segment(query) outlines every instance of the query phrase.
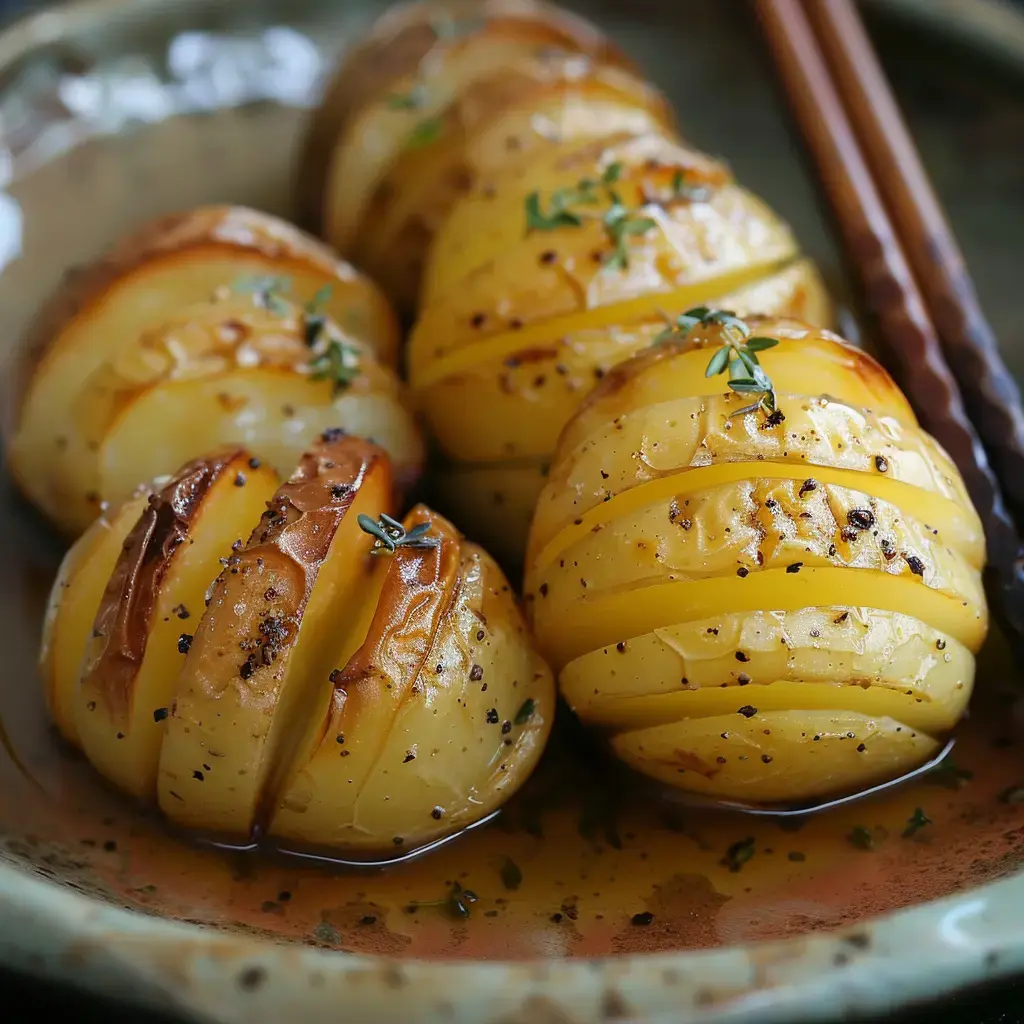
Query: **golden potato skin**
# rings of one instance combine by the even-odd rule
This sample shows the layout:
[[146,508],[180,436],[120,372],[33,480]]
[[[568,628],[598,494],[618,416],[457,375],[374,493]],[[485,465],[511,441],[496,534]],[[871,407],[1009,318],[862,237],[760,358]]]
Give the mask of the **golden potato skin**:
[[988,620],[981,575],[985,556],[982,528],[957,471],[941,448],[920,429],[902,394],[881,367],[831,333],[789,320],[747,318],[750,333],[778,341],[757,356],[774,387],[782,417],[744,410],[751,397],[727,391],[727,378],[703,372],[733,328],[708,321],[621,364],[598,386],[563,432],[531,529],[525,591],[539,645],[558,672],[562,694],[581,719],[607,732],[612,749],[630,765],[666,783],[706,795],[753,804],[806,801],[854,790],[906,773],[932,756],[965,710]]
[[390,557],[369,631],[360,648],[332,676],[333,694],[316,753],[294,773],[269,828],[281,840],[369,853],[395,854],[427,844],[485,817],[527,778],[544,747],[554,715],[554,683],[549,669],[537,654],[505,577],[486,553],[460,536],[451,524],[424,506],[417,506],[404,520],[407,531],[425,523],[438,544],[429,548],[400,548]]
[[[79,381],[64,415],[53,419],[47,429],[61,433],[61,444],[35,463],[33,488],[44,509],[67,533],[77,534],[93,519],[101,502],[116,503],[125,499],[141,481],[176,470],[184,461],[222,445],[241,442],[287,475],[311,437],[334,424],[379,441],[393,456],[403,488],[412,484],[419,474],[424,452],[417,426],[402,401],[403,387],[392,369],[376,360],[372,349],[322,314],[317,314],[317,347],[309,345],[311,314],[279,293],[221,287],[217,295],[178,310],[128,342]],[[312,368],[317,353],[332,345],[341,346],[351,364],[350,377],[338,388],[331,379],[318,379]],[[14,442],[27,455],[41,436],[37,431],[34,441]]]
[[73,697],[77,731],[83,751],[97,769],[119,788],[139,797],[153,799],[158,758],[163,734],[162,717],[173,697],[181,660],[181,636],[190,633],[189,620],[200,615],[207,589],[251,520],[259,516],[277,488],[277,474],[242,448],[229,448],[190,462],[154,493],[125,540],[98,607],[93,627],[80,658],[81,674]]
[[269,466],[237,445],[192,461],[97,520],[69,553],[54,586],[47,612],[40,666],[48,705],[61,732],[118,788],[161,807],[167,817],[183,827],[248,841],[268,834],[293,846],[334,850],[357,857],[387,859],[459,831],[493,812],[528,776],[542,753],[554,716],[555,688],[505,576],[490,556],[426,506],[415,506],[390,549],[380,541],[384,509],[394,509],[392,470],[384,449],[334,428],[320,436],[284,485]]
[[[21,401],[6,435],[9,466],[19,488],[65,533],[75,538],[96,516],[105,497],[92,486],[70,496],[60,483],[68,464],[78,466],[70,451],[79,441],[73,415],[84,383],[121,356],[141,335],[178,316],[182,309],[210,299],[216,291],[245,280],[274,279],[300,306],[319,294],[323,313],[342,326],[344,333],[390,368],[397,364],[399,331],[395,315],[378,287],[318,242],[278,218],[244,207],[210,206],[164,217],[142,226],[93,263],[73,270],[44,305],[29,333],[17,371]],[[173,473],[183,461],[217,447],[214,438],[166,466],[151,468],[116,499],[160,472]],[[68,415],[53,416],[53,410],[67,410]]]
[[166,816],[183,826],[250,837],[272,798],[281,773],[325,693],[340,623],[351,622],[361,588],[367,584],[371,538],[359,528],[357,517],[392,505],[390,466],[382,449],[339,432],[328,432],[304,456],[290,478],[273,497],[256,528],[217,578],[183,665],[161,748],[158,781],[159,803]]
[[599,134],[616,125],[635,130],[657,126],[671,129],[672,117],[662,97],[623,70],[629,64],[598,30],[580,18],[544,4],[519,0],[489,0],[474,5],[450,1],[411,4],[385,14],[341,66],[309,128],[298,177],[300,200],[307,219],[340,251],[371,271],[403,309],[411,311],[416,301],[424,259],[433,235],[457,199],[492,169],[523,158],[533,148],[550,146],[557,138]]

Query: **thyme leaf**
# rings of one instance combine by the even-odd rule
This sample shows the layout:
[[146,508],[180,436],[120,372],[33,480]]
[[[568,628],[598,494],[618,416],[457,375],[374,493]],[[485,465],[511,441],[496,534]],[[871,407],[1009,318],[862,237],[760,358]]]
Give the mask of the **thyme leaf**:
[[514,717],[514,723],[517,725],[522,725],[529,721],[535,711],[536,703],[532,698],[527,698],[520,707]]
[[[350,344],[332,338],[321,351],[314,354],[308,363],[314,381],[331,381],[335,394],[345,391],[359,375],[361,371],[357,349]],[[314,318],[312,323],[306,320],[306,343],[315,344],[319,341],[324,321]]]
[[875,846],[874,838],[870,830],[862,825],[856,825],[847,836],[848,841],[856,848],[867,851],[873,850]]
[[523,882],[523,875],[521,870],[515,862],[509,857],[505,857],[502,862],[500,869],[500,876],[504,887],[508,890],[517,890]]
[[431,523],[421,523],[407,531],[399,521],[382,512],[376,521],[366,514],[359,514],[356,521],[362,530],[375,538],[375,543],[370,553],[375,555],[383,553],[392,554],[400,547],[427,549],[437,547],[439,542],[437,537],[428,536]]
[[755,852],[755,837],[748,837],[732,844],[727,850],[721,862],[725,866],[732,872],[739,872],[745,863],[751,859]]
[[752,336],[748,324],[728,311],[711,309],[701,306],[686,311],[655,337],[654,344],[684,340],[696,326],[716,326],[723,344],[712,355],[705,371],[705,377],[710,378],[729,371],[728,387],[734,392],[741,394],[761,395],[758,401],[733,412],[731,418],[760,410],[766,417],[766,425],[776,426],[785,419],[779,409],[773,383],[760,366],[757,354],[779,344],[778,339],[764,336]]

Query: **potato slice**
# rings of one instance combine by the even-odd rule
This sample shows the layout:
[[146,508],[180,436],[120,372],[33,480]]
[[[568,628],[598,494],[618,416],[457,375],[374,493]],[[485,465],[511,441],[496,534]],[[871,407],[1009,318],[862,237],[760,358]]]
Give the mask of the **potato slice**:
[[368,557],[372,540],[358,525],[359,514],[377,515],[392,504],[390,468],[384,451],[368,443],[333,430],[322,437],[304,457],[289,481],[280,488],[248,542],[216,582],[185,661],[167,723],[158,772],[159,805],[172,821],[187,827],[248,837],[259,822],[283,766],[290,764],[305,731],[302,726],[325,701],[341,626],[354,618],[374,561]]
[[[492,238],[485,228],[493,223],[486,213],[475,229],[486,238],[467,240],[466,271],[423,312],[409,340],[409,374],[415,388],[454,373],[477,361],[548,343],[571,331],[630,323],[663,309],[684,309],[712,295],[731,293],[777,271],[798,257],[799,249],[788,227],[762,201],[731,182],[723,168],[696,151],[685,149],[656,135],[610,145],[605,139],[561,162],[568,168],[543,181],[532,161],[524,166],[524,196],[536,195],[544,213],[555,191],[574,187],[581,178],[599,179],[615,170],[614,192],[627,210],[650,221],[649,229],[622,235],[622,262],[613,266],[608,262],[613,249],[604,219],[613,202],[597,185],[596,200],[579,208],[594,213],[575,225],[528,231],[525,201],[518,203],[514,234]],[[680,175],[703,191],[678,197],[671,190]]]
[[[419,42],[397,42],[403,51],[392,68],[403,63],[403,71],[380,83],[381,91],[368,95],[355,85],[365,99],[358,110],[350,103],[340,119],[328,112],[325,117],[335,122],[330,153],[318,156],[328,166],[321,185],[324,204],[323,234],[343,254],[351,253],[356,234],[363,226],[375,189],[391,165],[407,150],[428,147],[439,138],[440,119],[453,102],[489,79],[522,73],[537,75],[543,71],[547,54],[559,49],[613,59],[616,51],[597,30],[584,21],[539,4],[499,2],[467,9],[456,7],[452,16],[442,7],[430,4],[425,36],[423,22],[411,30],[420,36]],[[330,110],[331,102],[342,93],[350,80],[366,72],[358,58],[351,67],[343,65],[322,109]],[[407,57],[418,50],[420,57],[411,61]],[[314,122],[313,131],[327,133]],[[375,46],[373,34],[365,46]],[[386,36],[395,32],[392,26],[384,31]]]
[[390,366],[397,360],[399,334],[395,317],[377,287],[314,240],[275,217],[240,207],[214,206],[169,216],[150,223],[121,241],[109,254],[64,281],[31,330],[20,371],[22,399],[8,444],[9,463],[20,489],[62,527],[78,533],[85,525],[66,519],[62,494],[53,490],[54,479],[40,471],[60,455],[68,442],[68,425],[54,410],[69,409],[84,379],[142,332],[175,315],[181,307],[209,298],[217,287],[257,274],[291,278],[290,294],[303,303],[328,284],[332,288],[323,310]]
[[400,547],[390,558],[382,589],[372,595],[375,611],[361,646],[354,654],[340,649],[331,705],[314,725],[320,749],[297,762],[269,831],[287,841],[363,853],[402,853],[454,832],[487,815],[519,787],[536,764],[555,714],[552,675],[536,653],[502,572],[480,548],[464,541],[450,523],[421,505],[404,520],[407,531],[426,524],[434,548]]
[[[408,486],[417,478],[424,451],[413,419],[400,400],[401,386],[394,373],[374,360],[371,352],[329,321],[323,321],[314,351],[307,342],[308,316],[276,294],[267,305],[265,295],[231,295],[182,310],[175,319],[141,337],[83,383],[73,413],[75,427],[55,464],[52,493],[62,495],[64,521],[88,522],[96,499],[117,500],[157,472],[172,472],[193,455],[223,444],[242,443],[287,476],[311,439],[328,427],[339,425],[353,433],[376,440],[392,454],[401,485]],[[333,380],[315,380],[312,359],[329,345],[344,353],[346,381],[336,388]]]
[[973,656],[961,643],[910,615],[834,604],[788,612],[761,611],[736,613],[669,626],[589,653],[569,663],[559,676],[564,697],[583,721],[622,729],[666,720],[722,713],[721,702],[732,706],[737,699],[765,708],[811,707],[807,695],[817,692],[825,708],[864,711],[865,692],[872,698],[881,690],[896,692],[903,707],[876,707],[868,713],[889,714],[925,731],[946,732],[956,723],[966,706],[974,670]]
[[83,657],[107,582],[122,552],[123,544],[147,506],[152,489],[146,485],[122,505],[104,511],[66,553],[51,591],[45,615],[39,662],[39,671],[50,714],[62,735],[77,747],[80,743],[74,708]]
[[828,399],[780,394],[779,400],[786,410],[785,430],[765,430],[760,417],[731,415],[749,401],[739,394],[682,399],[645,406],[606,422],[550,470],[552,484],[538,509],[532,537],[538,564],[546,564],[575,537],[626,512],[654,503],[658,498],[685,495],[757,472],[807,481],[809,490],[819,483],[843,484],[892,502],[923,522],[933,524],[979,569],[984,556],[983,530],[955,466],[935,441],[921,429]]
[[278,476],[243,449],[236,447],[190,462],[154,494],[127,538],[105,589],[85,651],[80,682],[75,695],[74,714],[82,748],[95,767],[121,790],[143,798],[154,799],[157,767],[165,720],[193,625],[202,613],[206,592],[253,522],[257,521],[277,488]]
[[405,147],[379,182],[362,220],[374,228],[358,234],[353,259],[373,275],[403,308],[414,308],[432,239],[456,204],[479,180],[528,159],[537,149],[576,139],[659,130],[673,134],[673,118],[664,97],[621,69],[598,64],[577,53],[548,49],[480,80],[455,100],[436,121],[437,138],[428,145]]
[[[773,605],[772,588],[779,588],[779,579],[810,580],[809,585],[783,583],[801,607],[835,603],[833,598],[812,596],[815,574],[842,567],[851,586],[870,586],[877,598],[855,602],[895,612],[913,606],[922,619],[972,645],[983,627],[976,610],[985,606],[979,573],[933,529],[887,502],[844,487],[824,483],[807,490],[799,479],[773,479],[766,473],[747,479],[695,491],[692,495],[660,500],[588,532],[546,566],[531,566],[526,589],[538,610],[538,636],[571,656],[669,624],[714,614],[719,608],[701,610],[705,593],[726,586],[736,595],[736,611],[775,607],[793,611],[793,604]],[[607,637],[580,650],[574,644],[587,642],[583,635],[570,642],[569,625],[598,605],[630,604],[639,616],[651,593],[673,586],[673,599],[646,628]],[[920,605],[904,606],[901,602],[910,598],[907,585],[923,592]],[[923,602],[945,599],[935,620]],[[607,624],[616,629],[610,609]],[[630,551],[628,560],[615,555]]]
[[684,719],[650,728],[620,733],[610,740],[615,753],[629,765],[661,781],[698,793],[754,804],[778,802],[789,803],[852,792],[906,774],[939,752],[938,740],[893,718],[842,711],[812,710],[763,711],[745,702],[731,714],[702,718]]
[[[424,0],[392,6],[378,18],[367,35],[346,56],[325,91],[321,104],[310,122],[299,167],[298,195],[305,223],[319,231],[323,231],[323,208],[333,153],[339,139],[352,133],[352,122],[368,108],[402,109],[404,105],[391,99],[408,95],[401,87],[424,73],[431,78],[431,94],[441,94],[430,110],[440,110],[445,97],[458,96],[463,87],[461,64],[452,64],[452,54],[460,40],[476,40],[481,34],[523,38],[534,47],[582,52],[603,60],[623,60],[608,39],[587,21],[563,9],[533,0]],[[380,154],[366,173],[372,183],[403,145],[415,120],[404,122],[378,119],[374,137],[379,139]],[[372,185],[362,182],[358,195],[363,196]]]

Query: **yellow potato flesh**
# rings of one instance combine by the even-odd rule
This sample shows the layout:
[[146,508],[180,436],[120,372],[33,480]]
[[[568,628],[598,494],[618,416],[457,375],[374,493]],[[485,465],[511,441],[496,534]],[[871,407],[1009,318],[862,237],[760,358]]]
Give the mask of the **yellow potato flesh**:
[[[52,410],[73,408],[79,391],[89,376],[147,329],[178,313],[181,307],[208,299],[217,288],[241,277],[285,274],[293,279],[291,294],[300,302],[312,297],[324,284],[331,283],[333,290],[325,310],[371,346],[380,345],[382,359],[393,364],[397,357],[397,331],[391,314],[378,293],[356,278],[349,289],[335,277],[306,271],[288,263],[250,255],[225,256],[219,246],[212,253],[194,252],[147,260],[79,314],[57,336],[35,367],[9,447],[10,466],[24,492],[64,530],[76,535],[97,515],[98,505],[91,503],[84,523],[78,503],[69,504],[58,473],[39,472],[40,468],[63,458],[70,438],[64,417],[55,417]],[[207,450],[208,446],[189,452],[187,458]],[[168,468],[172,473],[180,462]]]
[[[691,256],[694,271],[707,258],[734,258],[744,249],[742,263],[766,257],[757,253],[765,242],[765,249],[785,248],[784,256],[796,250],[785,226],[761,203],[732,184],[725,166],[704,154],[677,142],[671,133],[661,130],[642,136],[606,133],[603,137],[567,139],[490,177],[455,207],[436,237],[424,288],[424,311],[445,308],[478,270],[500,255],[501,262],[530,268],[532,278],[558,278],[560,266],[594,279],[619,279],[619,274],[602,274],[600,265],[589,257],[594,248],[608,249],[598,217],[607,210],[607,200],[592,205],[598,220],[586,233],[587,245],[581,228],[573,226],[527,234],[525,204],[528,196],[538,192],[542,210],[548,209],[550,197],[562,189],[573,189],[581,179],[599,180],[610,164],[621,164],[623,173],[614,187],[630,210],[644,204],[645,187],[668,184],[676,168],[693,184],[706,184],[716,191],[706,200],[672,207],[671,218],[678,218],[678,232],[669,226],[666,234],[677,242],[688,229],[694,233],[681,250]],[[532,241],[557,253],[559,261],[545,270],[538,262],[523,263],[524,243]],[[733,219],[737,214],[753,216],[753,222],[744,229]],[[521,273],[510,295],[518,295],[525,283]],[[501,324],[497,320],[477,332],[495,331]]]
[[[617,364],[651,345],[667,325],[654,307],[643,322],[581,329],[549,337],[545,343],[527,346],[478,361],[425,387],[418,395],[419,403],[429,417],[434,437],[446,455],[468,462],[531,456],[550,458],[561,430],[594,385]],[[814,303],[814,297],[825,298],[825,291],[811,263],[799,261],[781,271],[731,294],[703,293],[700,299],[744,313],[756,309],[782,314],[803,314],[811,304],[816,315],[829,319],[827,302]]]
[[384,586],[373,635],[386,638],[386,657],[372,657],[340,675],[318,750],[300,766],[270,826],[270,833],[285,840],[356,851],[402,853],[464,827],[499,806],[508,791],[518,787],[533,768],[544,745],[555,710],[552,675],[530,646],[521,616],[496,564],[475,545],[460,542],[455,531],[425,510],[411,514],[405,525],[432,520],[433,533],[453,550],[440,553],[438,572],[420,569],[420,589],[416,589],[418,552],[396,554],[390,585]]
[[[274,800],[272,788],[301,738],[294,723],[305,721],[321,705],[336,652],[337,624],[351,621],[372,566],[368,554],[372,541],[356,522],[361,513],[374,518],[391,503],[389,475],[382,460],[369,461],[349,480],[323,465],[324,454],[312,483],[293,478],[281,493],[298,486],[302,505],[287,505],[284,524],[264,542],[265,526],[257,528],[232,571],[219,577],[179,678],[177,698],[167,725],[159,766],[158,788],[160,808],[175,822],[187,827],[247,836]],[[356,488],[331,498],[332,482]],[[254,645],[248,656],[239,643]]]
[[785,612],[833,603],[839,593],[849,604],[891,611],[913,608],[918,618],[976,651],[986,635],[987,622],[980,584],[975,583],[967,599],[948,596],[916,580],[863,569],[811,567],[792,575],[784,569],[764,570],[748,575],[738,587],[735,578],[719,577],[691,582],[648,583],[640,587],[560,604],[553,613],[561,618],[557,623],[551,621],[547,610],[535,617],[535,630],[540,645],[558,671],[575,656],[680,621],[719,616],[727,612],[750,612],[768,608]]
[[108,431],[98,453],[101,493],[113,495],[123,492],[145,467],[180,464],[182,455],[220,443],[241,442],[286,474],[315,435],[339,424],[354,435],[374,440],[394,456],[397,476],[406,484],[417,476],[423,447],[414,423],[393,392],[363,392],[355,387],[334,397],[329,383],[312,381],[308,376],[281,370],[251,370],[154,387],[131,404]]
[[[809,460],[798,465],[770,464],[766,461],[758,465],[760,473],[776,480],[796,481],[801,488],[823,486],[844,491],[854,490],[898,508],[921,524],[926,534],[940,538],[961,556],[971,568],[979,570],[984,566],[985,552],[984,534],[979,518],[972,508],[882,474],[870,476],[863,472],[823,467]],[[728,482],[742,483],[750,478],[749,464],[727,462],[682,471],[653,479],[616,493],[612,479],[602,493],[615,496],[603,500],[589,492],[585,501],[569,502],[571,492],[550,490],[563,496],[561,522],[570,521],[551,536],[550,540],[530,556],[533,564],[546,567],[566,550],[589,534],[600,531],[617,519],[628,517],[654,505],[667,510],[666,502],[681,509],[676,519],[692,521],[685,502]],[[538,511],[536,537],[551,533]],[[545,513],[552,507],[545,502]]]
[[103,593],[118,558],[125,538],[135,525],[148,501],[150,489],[144,488],[126,502],[102,514],[75,543],[65,555],[50,595],[45,616],[39,664],[40,674],[50,714],[62,735],[77,747],[80,743],[75,717],[75,701],[83,657]]
[[[785,267],[797,257],[796,244],[787,230],[756,198],[732,185],[717,191],[709,202],[688,204],[668,214],[659,207],[643,207],[655,225],[643,235],[628,235],[629,267],[614,272],[602,264],[609,244],[602,222],[586,221],[579,227],[530,234],[502,254],[471,271],[438,302],[424,310],[409,340],[409,372],[414,387],[420,388],[477,361],[552,341],[572,331],[632,322],[664,310],[684,309],[705,298],[735,291]],[[546,254],[553,251],[557,258],[549,264]]]
[[617,68],[594,67],[578,55],[555,54],[560,69],[546,72],[542,81],[529,73],[516,80],[507,74],[478,84],[446,113],[439,139],[428,146],[403,150],[379,184],[364,219],[375,227],[359,235],[353,255],[403,306],[411,308],[416,301],[432,237],[474,182],[528,159],[538,148],[585,138],[623,133],[638,134],[665,127],[667,118],[662,98]]
[[[171,705],[183,659],[178,647],[180,637],[193,631],[204,608],[204,598],[209,587],[221,570],[221,560],[232,556],[232,544],[243,539],[277,489],[278,477],[270,468],[251,466],[247,451],[227,462],[188,521],[188,540],[169,552],[154,552],[153,557],[167,559],[147,624],[144,653],[128,691],[112,701],[109,679],[104,678],[105,663],[99,659],[107,638],[94,636],[86,646],[82,677],[75,699],[75,716],[82,748],[93,765],[111,782],[132,795],[150,799],[155,798],[157,767],[164,730],[163,719],[154,713]],[[115,603],[128,595],[108,594]]]
[[615,753],[629,765],[672,786],[680,786],[694,792],[752,804],[800,801],[859,789],[903,775],[939,752],[939,741],[894,718],[840,710],[796,709],[770,710],[747,717],[739,713],[687,719],[619,734],[610,740]]
[[[430,146],[440,131],[434,127],[452,102],[480,82],[529,69],[539,61],[537,39],[504,36],[495,32],[475,35],[446,47],[442,42],[421,61],[417,72],[394,81],[388,95],[369,103],[348,123],[335,142],[330,158],[325,190],[324,225],[326,239],[343,254],[351,253],[363,218],[378,184],[398,156],[408,147]],[[416,96],[417,102],[407,105],[390,102],[392,97]],[[423,125],[431,126],[422,142],[417,141],[417,132],[424,132]]]
[[[622,730],[671,718],[699,717],[731,711],[736,701],[782,710],[795,707],[841,708],[893,715],[925,731],[947,732],[958,719],[967,703],[974,666],[969,649],[910,615],[837,605],[782,612],[727,613],[719,617],[677,624],[586,654],[567,664],[560,677],[563,695],[582,720]],[[889,706],[850,703],[874,698],[880,691],[894,692],[907,707],[898,714]],[[806,703],[817,692],[818,705]]]
[[155,474],[174,472],[186,461],[221,444],[241,443],[288,475],[310,440],[329,427],[341,426],[356,435],[375,439],[390,452],[403,487],[417,478],[424,450],[414,420],[401,401],[401,385],[393,372],[377,363],[368,349],[327,321],[323,329],[328,338],[338,338],[357,365],[352,381],[336,393],[331,381],[313,379],[302,311],[288,303],[265,310],[250,296],[232,296],[179,310],[177,317],[127,345],[83,382],[71,411],[74,426],[50,469],[53,493],[61,496],[65,519],[83,528],[95,514],[96,502],[118,500]]

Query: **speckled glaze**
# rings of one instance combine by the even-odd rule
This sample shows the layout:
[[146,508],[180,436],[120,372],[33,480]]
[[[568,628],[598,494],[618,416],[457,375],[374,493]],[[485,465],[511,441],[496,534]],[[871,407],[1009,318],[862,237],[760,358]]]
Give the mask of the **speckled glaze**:
[[[1007,652],[996,638],[982,657],[974,715],[958,740],[956,762],[974,775],[948,773],[824,815],[782,821],[661,806],[656,826],[584,747],[571,765],[551,768],[571,797],[541,815],[522,800],[495,822],[390,875],[345,875],[305,861],[263,862],[176,840],[95,782],[86,763],[61,750],[44,719],[34,663],[42,610],[62,549],[4,477],[0,484],[0,651],[0,964],[204,1022],[400,1021],[404,1024],[595,1024],[600,1021],[811,1022],[877,1013],[1024,968],[1024,718]],[[176,0],[76,0],[0,33],[0,355],[10,368],[40,302],[69,268],[91,259],[141,220],[201,203],[238,202],[290,216],[294,152],[304,118],[334,54],[381,10],[380,0]],[[731,3],[648,1],[581,0],[577,5],[615,35],[674,101],[686,132],[698,145],[726,155],[737,173],[788,219],[842,301],[847,301],[841,263],[752,29]],[[908,29],[878,21],[881,48],[1015,374],[1024,378],[1023,231],[1024,76],[1014,78],[1010,34],[1000,34],[1005,77],[987,80],[961,51],[908,46]],[[470,922],[447,920],[431,903],[457,878],[481,896]],[[598,776],[599,807],[574,805],[582,774]],[[934,820],[926,828],[903,835],[918,806]],[[3,413],[18,397],[7,372]],[[748,864],[734,855],[737,842],[756,851]],[[962,18],[972,2],[948,0]]]

